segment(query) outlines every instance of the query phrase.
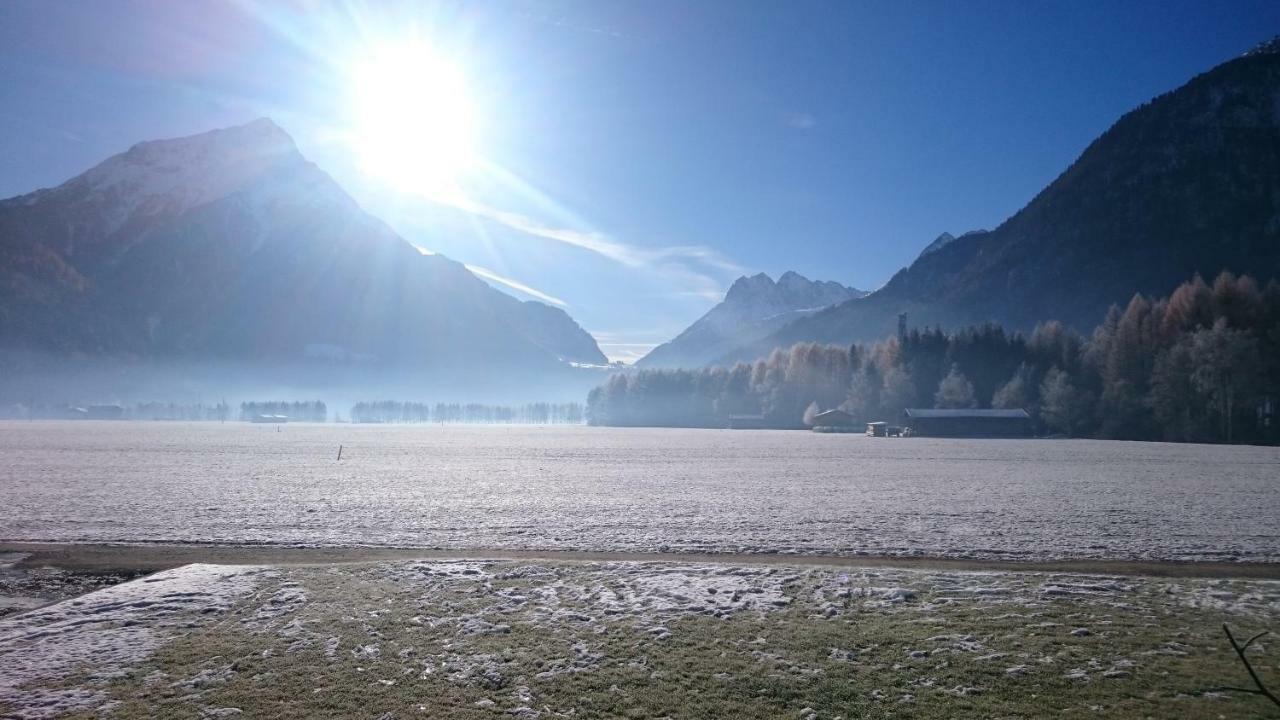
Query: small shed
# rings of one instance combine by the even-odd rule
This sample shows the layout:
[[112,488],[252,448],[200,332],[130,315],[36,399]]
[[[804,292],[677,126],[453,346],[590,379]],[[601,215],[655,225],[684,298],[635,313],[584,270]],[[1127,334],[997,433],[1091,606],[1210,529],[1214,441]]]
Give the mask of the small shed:
[[866,435],[870,437],[902,437],[902,427],[891,425],[884,421],[876,421],[874,422],[868,422],[866,426]]
[[909,427],[912,435],[932,437],[971,437],[1004,438],[1031,437],[1032,433],[1031,417],[1025,409],[969,409],[909,408],[904,411],[903,425]]
[[766,428],[765,417],[763,414],[732,414],[728,417],[730,429],[761,429]]

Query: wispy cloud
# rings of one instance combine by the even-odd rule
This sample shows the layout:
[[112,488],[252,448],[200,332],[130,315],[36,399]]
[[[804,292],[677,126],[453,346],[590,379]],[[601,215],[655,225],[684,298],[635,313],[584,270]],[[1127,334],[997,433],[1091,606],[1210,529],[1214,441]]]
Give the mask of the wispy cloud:
[[693,295],[719,301],[724,291],[725,279],[711,274],[737,276],[745,273],[744,269],[714,249],[703,246],[644,247],[622,242],[603,233],[553,226],[519,213],[498,209],[458,195],[432,197],[434,201],[491,221],[526,234],[559,242],[589,251],[630,268],[651,270],[663,274],[683,288],[672,293]]
[[465,264],[466,268],[474,274],[486,280],[500,284],[537,299],[561,307],[569,307],[564,300],[538,290],[513,279],[502,276],[486,268],[470,264]]
[[802,112],[792,112],[786,114],[784,119],[787,125],[792,128],[797,130],[804,131],[810,130],[817,126],[817,120],[813,115]]
[[583,33],[602,35],[618,38],[624,38],[628,36],[613,28],[604,26],[588,25],[573,22],[562,16],[554,16],[537,15],[530,13],[522,12],[515,15],[542,24]]
[[679,328],[644,328],[646,329],[608,330],[594,330],[590,331],[602,351],[612,362],[621,361],[627,364],[633,364],[663,342],[668,340],[679,331]]
[[[567,303],[561,299],[513,279],[501,275],[484,267],[471,264],[464,264],[465,268],[473,274],[485,280],[503,285],[529,296],[560,307],[568,307]],[[423,255],[430,256],[438,254],[429,248],[414,244],[413,246]]]

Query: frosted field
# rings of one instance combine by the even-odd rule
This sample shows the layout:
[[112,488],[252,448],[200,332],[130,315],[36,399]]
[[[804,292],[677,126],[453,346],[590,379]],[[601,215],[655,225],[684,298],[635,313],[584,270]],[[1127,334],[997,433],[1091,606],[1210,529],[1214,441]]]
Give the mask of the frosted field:
[[1110,442],[887,439],[799,432],[521,427],[286,425],[83,422],[0,423],[0,540],[209,542],[242,544],[415,546],[427,548],[915,555],[975,558],[1280,561],[1280,449]]
[[[733,718],[754,719],[1102,717],[1202,719],[1270,717],[1266,700],[1215,689],[1247,678],[1223,640],[1222,622],[1246,633],[1273,625],[1280,612],[1280,582],[1149,578],[1027,572],[957,572],[658,562],[563,563],[486,561],[410,562],[264,567],[196,564],[165,571],[0,621],[0,717],[74,718],[382,718]],[[1257,643],[1252,661],[1266,674],[1280,661],[1280,644]]]

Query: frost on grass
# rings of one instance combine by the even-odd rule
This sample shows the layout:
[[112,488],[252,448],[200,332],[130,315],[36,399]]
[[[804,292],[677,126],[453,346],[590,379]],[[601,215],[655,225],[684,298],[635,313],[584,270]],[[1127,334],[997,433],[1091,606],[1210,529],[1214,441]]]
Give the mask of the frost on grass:
[[1257,581],[1246,583],[1229,580],[1214,580],[1202,583],[1190,584],[1171,583],[1167,587],[1168,592],[1180,598],[1185,605],[1193,608],[1219,610],[1239,615],[1268,616],[1274,617],[1280,614],[1280,581]]
[[[452,623],[464,634],[504,632],[503,625],[490,622],[485,616],[517,611],[528,612],[534,620],[594,624],[605,618],[630,618],[643,621],[655,621],[687,614],[704,614],[723,618],[739,612],[766,612],[788,606],[792,600],[788,589],[801,578],[792,569],[764,566],[743,568],[703,564],[616,562],[553,566],[488,562],[391,563],[375,566],[369,574],[415,589],[428,599],[441,592],[447,583],[472,585],[473,594],[493,599],[485,613],[447,618],[414,618],[420,624]],[[501,585],[519,580],[515,587]]]
[[[1027,717],[1064,713],[1119,717],[1168,716],[1185,706],[1243,718],[1243,700],[1191,694],[1192,690],[1226,683],[1216,669],[1232,665],[1215,631],[1221,621],[1275,624],[1277,583],[1142,578],[1060,573],[974,572],[648,562],[545,563],[471,560],[258,569],[195,585],[229,590],[188,610],[164,610],[186,596],[178,586],[141,582],[82,599],[85,607],[109,607],[125,614],[90,635],[109,651],[99,663],[96,646],[82,640],[68,644],[61,668],[1,688],[0,698],[19,691],[24,711],[37,718],[110,705],[121,718],[176,716],[263,716],[287,705],[296,717],[674,717],[696,704],[709,716],[788,717],[881,716],[965,707],[971,716]],[[23,616],[27,638],[56,637],[65,612]],[[0,643],[0,672],[17,666],[23,650],[11,639]],[[195,573],[228,572],[206,566]]]
[[0,697],[19,717],[44,718],[101,706],[110,701],[103,688],[110,681],[127,673],[169,638],[220,618],[240,599],[253,591],[261,568],[190,565],[109,588],[0,621]]

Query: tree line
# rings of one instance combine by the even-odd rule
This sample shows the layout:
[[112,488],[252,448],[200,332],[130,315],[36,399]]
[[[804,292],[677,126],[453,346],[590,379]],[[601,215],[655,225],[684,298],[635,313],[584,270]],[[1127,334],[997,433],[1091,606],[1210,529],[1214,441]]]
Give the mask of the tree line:
[[143,402],[124,406],[123,415],[124,419],[163,421],[217,421],[224,422],[232,418],[231,407],[223,401],[213,405],[205,405],[201,403],[190,404],[167,402]]
[[318,400],[312,401],[249,401],[240,403],[240,419],[247,421],[261,415],[283,415],[292,421],[315,422],[328,422],[328,410],[325,402]]
[[1026,408],[1040,433],[1083,437],[1204,442],[1277,443],[1280,393],[1280,285],[1273,281],[1262,290],[1253,278],[1222,273],[1210,286],[1199,276],[1179,286],[1168,298],[1153,299],[1136,294],[1124,309],[1114,305],[1098,327],[1086,337],[1056,321],[1041,323],[1028,336],[991,324],[957,330],[918,329],[874,343],[843,347],[801,342],[749,364],[691,370],[642,370],[613,376],[589,393],[586,411],[590,424],[622,426],[726,427],[730,414],[761,415],[770,428],[798,428],[817,411],[839,407],[859,421],[897,421],[907,407],[978,408]]
[[98,415],[106,419],[166,421],[224,421],[232,419],[231,407],[224,401],[213,405],[206,405],[202,403],[144,402],[130,404],[82,405],[37,403],[30,405],[13,405],[0,408],[0,418],[13,419],[81,419]]
[[514,406],[502,405],[443,403],[408,402],[387,400],[381,401],[356,403],[351,409],[351,421],[357,423],[428,423],[501,424],[583,424],[585,415],[582,403],[557,403],[537,402]]

